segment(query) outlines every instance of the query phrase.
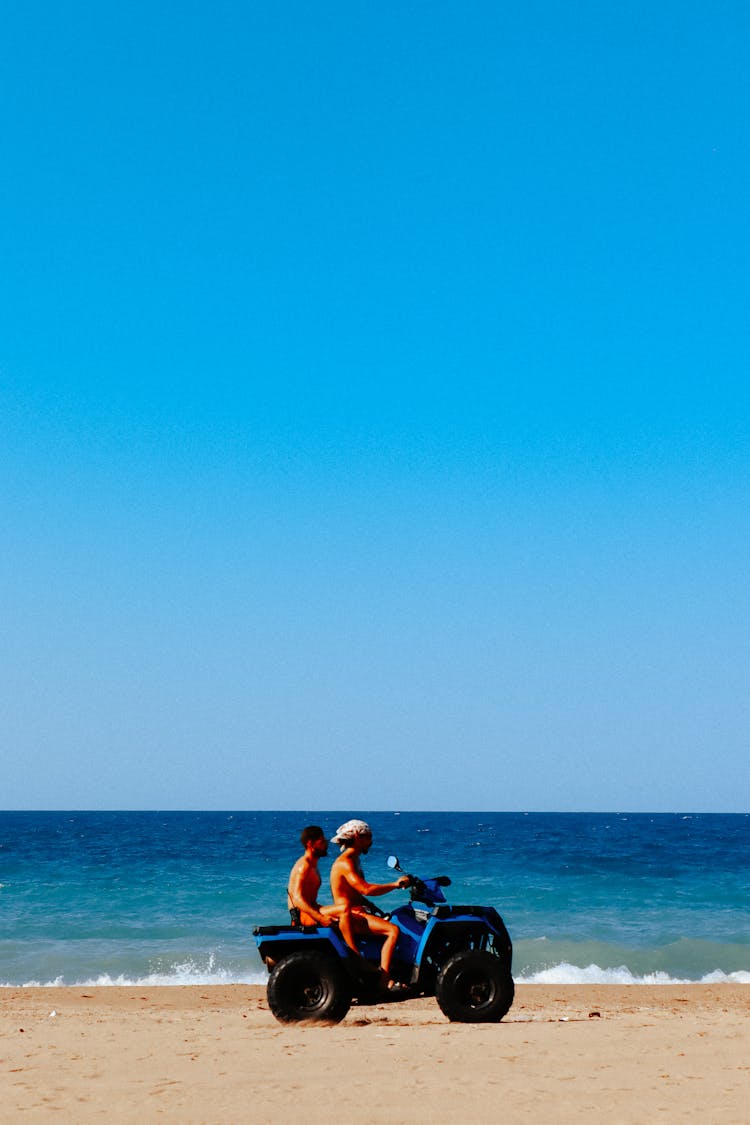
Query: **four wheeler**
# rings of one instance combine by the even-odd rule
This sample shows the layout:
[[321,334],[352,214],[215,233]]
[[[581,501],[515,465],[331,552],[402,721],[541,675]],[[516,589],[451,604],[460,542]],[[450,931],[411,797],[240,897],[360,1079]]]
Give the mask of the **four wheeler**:
[[[409,875],[410,902],[395,909],[389,916],[400,931],[391,970],[393,979],[405,987],[385,995],[378,989],[378,976],[362,971],[361,964],[345,944],[337,928],[291,925],[257,927],[253,932],[261,956],[269,971],[267,993],[270,1010],[281,1023],[308,1020],[338,1022],[345,1017],[353,1000],[363,1004],[434,995],[443,1013],[454,1022],[495,1022],[501,1020],[513,1003],[514,985],[511,973],[512,945],[504,923],[494,908],[483,906],[451,906],[442,892],[451,882],[446,875],[425,880]],[[382,939],[366,934],[357,940],[362,958],[378,963]],[[390,856],[387,865],[405,875],[396,856]],[[372,903],[367,908],[379,913]]]

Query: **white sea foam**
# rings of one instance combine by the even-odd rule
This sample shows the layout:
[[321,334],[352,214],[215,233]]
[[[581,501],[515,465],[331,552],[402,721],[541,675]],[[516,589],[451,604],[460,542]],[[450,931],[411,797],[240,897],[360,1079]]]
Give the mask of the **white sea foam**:
[[565,962],[527,975],[519,975],[515,977],[517,983],[549,984],[554,985],[575,984],[651,985],[714,984],[721,983],[750,984],[750,971],[738,971],[727,973],[717,970],[704,975],[697,980],[673,976],[661,971],[639,975],[635,974],[625,966],[614,968],[602,968],[594,963],[584,967],[576,966]]
[[71,980],[60,977],[48,981],[34,980],[25,981],[21,985],[0,982],[0,988],[79,987],[142,987],[199,985],[203,986],[220,985],[265,985],[267,981],[267,973],[232,974],[219,972],[214,974],[200,973],[155,973],[141,976],[121,974],[114,977],[106,973],[95,977]]
[[[577,985],[597,984],[606,985],[653,985],[728,984],[750,985],[750,971],[742,970],[728,973],[718,970],[706,974],[697,980],[674,976],[662,971],[637,975],[625,966],[617,968],[603,968],[594,964],[584,967],[562,963],[539,971],[515,976],[516,984]],[[191,961],[174,964],[168,971],[140,975],[111,975],[106,973],[93,977],[71,980],[60,977],[48,981],[28,980],[22,986],[0,983],[0,988],[11,987],[142,987],[196,985],[265,985],[268,979],[266,971],[237,973],[217,968],[209,970],[200,967]]]
[[12,985],[5,982],[0,983],[0,987],[135,987],[201,985],[266,984],[267,974],[264,970],[237,972],[217,966],[212,954],[202,965],[190,959],[174,963],[161,971],[144,974],[118,974],[102,973],[95,976],[84,976],[71,980],[61,975],[49,980],[29,980],[20,985]]

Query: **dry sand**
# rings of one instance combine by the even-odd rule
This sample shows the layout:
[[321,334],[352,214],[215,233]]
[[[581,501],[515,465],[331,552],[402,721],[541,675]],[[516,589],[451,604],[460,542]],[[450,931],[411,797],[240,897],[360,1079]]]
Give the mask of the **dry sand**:
[[750,986],[557,986],[519,985],[514,1006],[502,1024],[451,1025],[431,999],[352,1009],[342,1024],[281,1026],[271,1016],[261,987],[80,988],[0,989],[0,1120],[84,1122],[96,1119],[118,1122],[305,1122],[344,1125],[349,1122],[589,1122],[700,1121],[725,1125],[750,1122]]

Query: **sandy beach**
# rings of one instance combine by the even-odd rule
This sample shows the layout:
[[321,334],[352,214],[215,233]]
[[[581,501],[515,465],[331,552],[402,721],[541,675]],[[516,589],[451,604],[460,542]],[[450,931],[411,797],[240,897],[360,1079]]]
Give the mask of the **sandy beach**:
[[293,1119],[314,1122],[509,1121],[562,1122],[606,1120],[617,1122],[676,1121],[747,1122],[750,1116],[749,987],[723,984],[678,986],[518,986],[515,1005],[502,1023],[494,1025],[449,1024],[432,999],[353,1009],[339,1026],[279,1026],[267,1008],[264,989],[255,986],[139,988],[11,988],[0,991],[1,1120],[115,1121],[276,1122]]

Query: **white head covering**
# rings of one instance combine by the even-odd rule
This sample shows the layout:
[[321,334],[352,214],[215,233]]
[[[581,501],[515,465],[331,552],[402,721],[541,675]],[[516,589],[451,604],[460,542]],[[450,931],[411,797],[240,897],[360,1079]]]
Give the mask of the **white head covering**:
[[331,839],[332,843],[345,845],[358,836],[372,834],[370,826],[364,821],[357,819],[351,819],[338,828],[337,832]]

